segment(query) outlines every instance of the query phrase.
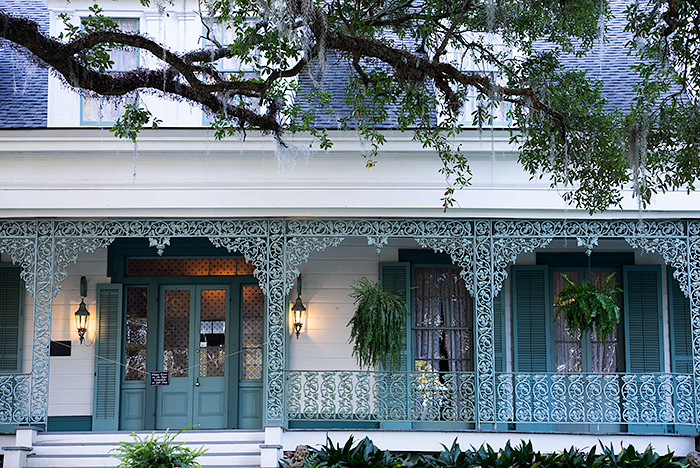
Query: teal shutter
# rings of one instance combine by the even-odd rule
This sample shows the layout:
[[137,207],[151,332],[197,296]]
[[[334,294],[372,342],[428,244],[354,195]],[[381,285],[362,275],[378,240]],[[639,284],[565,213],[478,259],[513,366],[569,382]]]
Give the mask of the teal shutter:
[[495,368],[495,372],[504,372],[505,368],[504,325],[504,316],[505,312],[504,307],[504,302],[502,298],[502,290],[493,301],[493,317],[494,339]]
[[20,276],[21,268],[10,264],[0,264],[0,372],[17,373],[21,372],[21,349],[23,286]]
[[[410,312],[411,308],[410,299],[410,263],[406,262],[388,263],[379,263],[379,278],[383,289],[395,291],[406,303]],[[408,413],[409,405],[408,394],[391,394],[382,396],[383,411],[393,419],[398,419],[398,421],[392,421],[382,422],[380,427],[387,430],[411,429],[411,423],[399,421],[403,419],[408,419]],[[414,366],[409,366],[409,361],[411,354],[411,328],[410,321],[411,313],[406,315],[406,331],[400,367],[400,372],[412,371]],[[398,380],[406,379],[409,374],[393,374],[384,376],[386,389],[399,388],[408,388],[409,381],[405,380],[402,385],[395,385]]]
[[690,311],[690,304],[688,299],[681,290],[678,282],[673,276],[673,271],[670,267],[668,270],[669,284],[669,314],[671,331],[670,336],[671,340],[671,371],[675,373],[680,373],[693,374],[692,345]]
[[120,352],[121,334],[121,311],[122,293],[120,284],[98,284],[97,289],[97,336],[95,344],[95,378],[94,389],[93,430],[98,431],[118,431],[119,413],[118,407],[121,372],[120,362],[122,357]]
[[[406,303],[410,312],[411,309],[410,300],[410,263],[406,262],[402,262],[390,263],[387,262],[379,264],[379,277],[383,291],[395,291]],[[410,318],[410,313],[406,315],[406,336],[403,349],[404,350],[401,362],[400,371],[404,372],[413,370],[412,366],[409,366],[408,360],[410,355],[411,333]]]
[[625,325],[626,359],[626,371],[632,373],[661,372],[663,368],[662,321],[661,292],[660,267],[655,265],[623,266],[624,321]]
[[548,319],[548,310],[551,304],[549,291],[548,270],[547,266],[513,266],[512,271],[513,293],[514,362],[515,372],[546,372],[550,370],[549,357],[551,352],[550,337],[551,320]]

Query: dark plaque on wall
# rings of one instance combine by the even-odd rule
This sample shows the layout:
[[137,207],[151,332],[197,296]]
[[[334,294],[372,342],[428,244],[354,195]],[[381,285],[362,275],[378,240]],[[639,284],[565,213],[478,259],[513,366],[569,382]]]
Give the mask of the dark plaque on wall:
[[71,341],[67,340],[53,341],[53,339],[50,343],[50,356],[71,356]]
[[150,374],[150,386],[165,386],[169,385],[169,371],[151,371]]

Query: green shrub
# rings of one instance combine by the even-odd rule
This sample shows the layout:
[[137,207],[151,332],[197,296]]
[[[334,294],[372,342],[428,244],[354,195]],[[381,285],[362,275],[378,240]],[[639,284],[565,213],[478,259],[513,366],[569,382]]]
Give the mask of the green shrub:
[[167,429],[161,441],[153,432],[150,437],[140,438],[137,434],[132,434],[135,440],[131,442],[120,442],[118,447],[112,450],[120,453],[113,456],[121,461],[118,468],[196,468],[201,466],[195,459],[207,450],[203,447],[192,449],[184,446],[183,443],[175,444],[174,439],[187,428],[184,428],[174,435],[170,435]]
[[351,436],[342,448],[339,444],[334,446],[330,438],[327,438],[327,443],[318,450],[314,450],[313,456],[317,460],[316,468],[332,468],[336,467],[357,468],[371,468],[400,467],[402,464],[398,457],[393,455],[388,451],[382,451],[375,446],[370,439],[366,437],[353,447],[354,438]]
[[362,439],[356,446],[351,436],[344,446],[336,445],[328,438],[326,444],[319,450],[312,449],[312,454],[301,466],[305,468],[479,468],[683,468],[688,466],[674,460],[673,452],[663,455],[656,454],[649,446],[640,454],[631,445],[616,454],[611,446],[606,448],[601,442],[602,454],[597,454],[595,446],[587,452],[572,448],[552,453],[543,453],[534,450],[531,442],[522,442],[514,447],[509,442],[501,449],[495,450],[486,443],[477,449],[462,450],[455,439],[449,448],[443,445],[443,450],[436,454],[420,454],[415,461],[409,462],[409,457],[381,450],[374,445],[369,438]]

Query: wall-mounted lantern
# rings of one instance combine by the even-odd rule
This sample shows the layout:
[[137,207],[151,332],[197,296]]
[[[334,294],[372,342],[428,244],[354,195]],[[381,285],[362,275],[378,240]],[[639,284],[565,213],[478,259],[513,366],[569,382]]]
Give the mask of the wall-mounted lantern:
[[297,281],[297,293],[298,295],[294,304],[291,309],[292,315],[293,327],[296,334],[297,340],[304,324],[306,312],[306,308],[303,304],[301,297],[301,274]]
[[84,299],[87,295],[87,281],[85,276],[82,276],[80,280],[80,288],[81,302],[78,309],[75,313],[75,318],[76,326],[81,345],[88,328],[89,318],[90,314],[85,305]]

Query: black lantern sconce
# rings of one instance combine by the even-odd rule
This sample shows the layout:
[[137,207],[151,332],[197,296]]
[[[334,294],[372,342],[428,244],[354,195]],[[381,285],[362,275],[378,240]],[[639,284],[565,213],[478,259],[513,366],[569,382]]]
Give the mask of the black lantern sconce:
[[90,314],[85,305],[84,299],[87,295],[87,281],[85,276],[82,276],[80,280],[80,288],[81,302],[78,309],[75,313],[75,318],[76,326],[81,345],[88,328],[89,318]]
[[301,297],[301,274],[297,281],[297,293],[298,295],[294,304],[291,309],[292,315],[293,327],[296,334],[297,340],[304,324],[306,312],[306,308],[303,304]]

